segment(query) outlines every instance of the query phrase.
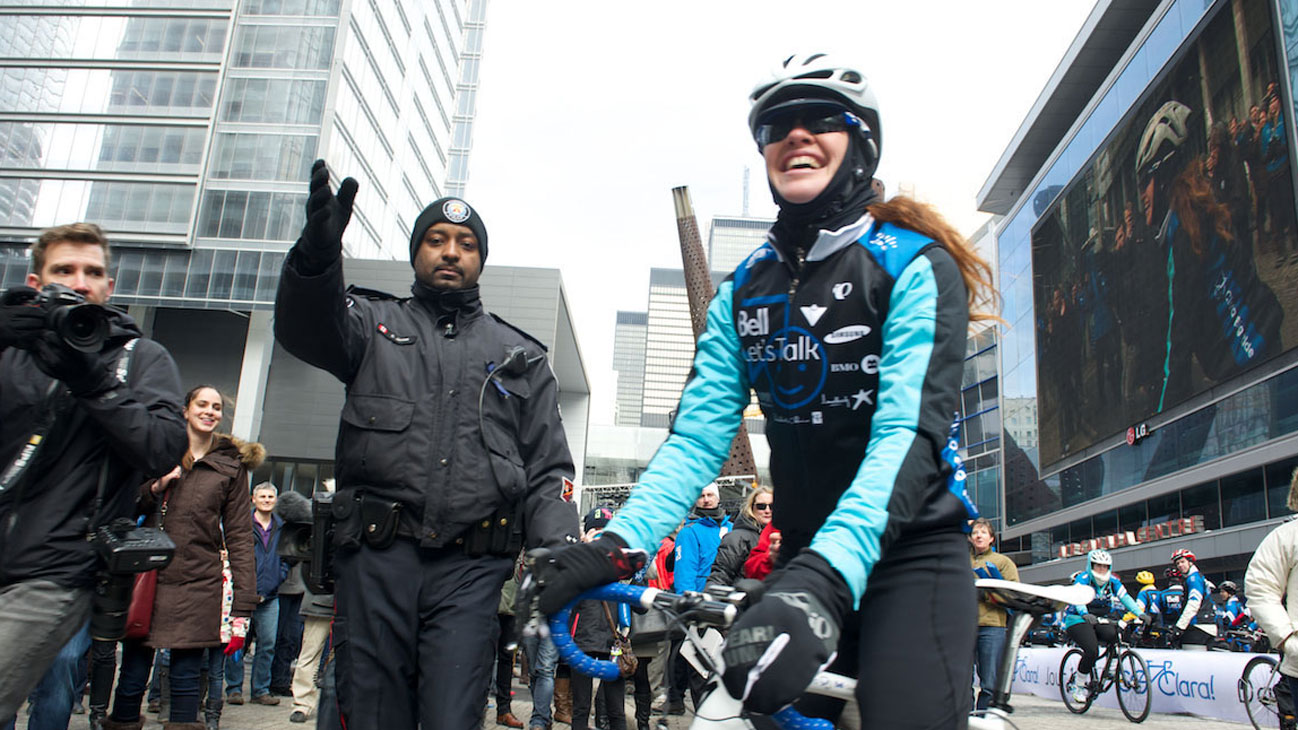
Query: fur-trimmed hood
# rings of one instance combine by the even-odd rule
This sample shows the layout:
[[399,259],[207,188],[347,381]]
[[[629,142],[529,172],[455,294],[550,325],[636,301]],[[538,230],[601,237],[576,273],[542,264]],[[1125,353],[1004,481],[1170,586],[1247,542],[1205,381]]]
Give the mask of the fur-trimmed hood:
[[212,448],[202,460],[226,476],[233,476],[241,466],[251,473],[264,462],[266,454],[265,448],[258,442],[245,441],[228,434],[218,434]]
[[229,440],[238,450],[240,460],[249,470],[253,470],[262,465],[266,457],[266,451],[263,445],[258,442],[246,441],[230,435],[223,435],[225,439]]

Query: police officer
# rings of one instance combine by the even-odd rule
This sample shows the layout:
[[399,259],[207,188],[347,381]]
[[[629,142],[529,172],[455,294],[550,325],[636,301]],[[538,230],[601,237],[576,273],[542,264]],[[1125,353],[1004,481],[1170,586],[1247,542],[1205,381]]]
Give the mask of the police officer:
[[348,729],[477,728],[485,705],[498,594],[520,548],[574,542],[578,533],[576,507],[563,499],[564,482],[573,477],[573,466],[559,418],[556,383],[541,343],[483,310],[477,285],[487,253],[488,234],[479,213],[460,198],[443,198],[428,206],[413,223],[409,253],[415,276],[411,298],[343,286],[342,235],[351,215],[357,182],[348,177],[333,194],[325,161],[317,159],[312,170],[303,233],[285,260],[275,310],[275,337],[290,353],[333,374],[347,386],[336,452],[337,493],[334,501],[337,611],[332,633],[338,661],[338,700]]

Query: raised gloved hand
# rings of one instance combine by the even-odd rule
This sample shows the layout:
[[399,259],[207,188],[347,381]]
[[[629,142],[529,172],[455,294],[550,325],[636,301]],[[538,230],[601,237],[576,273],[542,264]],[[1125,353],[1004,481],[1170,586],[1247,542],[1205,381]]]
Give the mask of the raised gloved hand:
[[1098,624],[1098,618],[1093,614],[1087,613],[1082,616],[1085,623],[1094,626]]
[[106,391],[116,383],[116,376],[98,353],[85,353],[69,348],[55,332],[45,331],[31,342],[30,349],[38,368],[48,376],[64,383],[75,396],[88,396]]
[[555,550],[550,558],[542,564],[535,565],[533,596],[537,601],[540,612],[547,616],[557,612],[578,595],[588,589],[629,578],[644,565],[647,557],[644,551],[627,549],[627,544],[617,535],[606,531],[589,543],[578,543]]
[[45,311],[39,307],[27,304],[39,294],[35,289],[25,286],[18,286],[8,289],[0,299],[0,350],[13,346],[25,348],[45,329]]
[[341,256],[343,232],[351,219],[358,182],[349,176],[340,183],[336,196],[329,187],[330,175],[324,159],[317,159],[312,167],[306,209],[306,221],[296,248],[303,273],[317,274],[322,272]]
[[244,617],[231,618],[231,639],[226,645],[224,649],[224,655],[230,656],[242,650],[245,643],[248,626],[248,619]]
[[742,700],[749,710],[766,714],[775,713],[800,697],[817,673],[830,663],[836,655],[843,620],[851,610],[852,600],[850,590],[841,576],[823,557],[813,551],[805,551],[791,561],[783,575],[777,578],[757,605],[745,612],[732,628],[722,649],[724,665],[723,682],[731,695]]

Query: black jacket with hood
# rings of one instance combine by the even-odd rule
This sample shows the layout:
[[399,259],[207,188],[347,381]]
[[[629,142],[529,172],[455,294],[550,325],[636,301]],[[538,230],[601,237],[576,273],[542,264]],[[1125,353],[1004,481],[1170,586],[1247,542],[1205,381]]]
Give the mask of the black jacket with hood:
[[[50,428],[47,439],[25,477],[0,497],[0,586],[40,579],[71,587],[92,586],[98,558],[86,535],[93,527],[132,514],[139,484],[169,471],[186,449],[187,439],[182,413],[180,381],[175,363],[162,345],[141,337],[136,323],[123,312],[110,308],[110,335],[98,357],[97,368],[119,370],[125,345],[134,339],[125,380],[109,375],[103,381],[112,385],[78,397],[61,388],[60,403],[68,408]],[[53,380],[41,372],[29,351],[11,347],[0,354],[0,471],[9,467],[37,428],[39,418],[49,407],[46,392]],[[92,515],[102,467],[107,463],[104,503],[98,515]]]
[[707,581],[707,585],[733,586],[735,581],[743,577],[744,562],[757,544],[762,528],[747,516],[741,512],[730,531],[722,537]]

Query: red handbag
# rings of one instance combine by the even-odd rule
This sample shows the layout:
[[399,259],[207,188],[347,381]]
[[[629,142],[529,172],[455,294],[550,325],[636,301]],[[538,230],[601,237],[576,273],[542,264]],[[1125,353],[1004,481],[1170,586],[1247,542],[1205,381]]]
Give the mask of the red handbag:
[[125,639],[144,639],[149,635],[157,584],[158,570],[151,570],[136,575],[131,601],[128,611]]

